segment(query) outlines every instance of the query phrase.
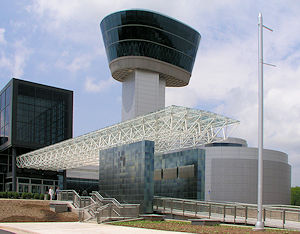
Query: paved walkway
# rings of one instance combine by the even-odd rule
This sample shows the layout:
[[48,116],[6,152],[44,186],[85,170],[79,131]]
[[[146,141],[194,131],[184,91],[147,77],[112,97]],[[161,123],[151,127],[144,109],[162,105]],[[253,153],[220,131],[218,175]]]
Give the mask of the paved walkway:
[[[183,212],[182,210],[168,209],[163,209],[163,207],[159,207],[154,210],[165,215],[172,215],[170,214],[176,215],[180,217],[185,216],[183,217],[194,218],[208,218],[209,216],[208,212],[198,212],[195,216],[195,212],[187,211]],[[265,220],[265,227],[283,228],[293,230],[300,231],[300,222],[294,221],[286,221],[284,225],[283,226],[283,221],[279,219],[269,219],[269,218]],[[226,215],[225,223],[238,224],[249,224],[254,226],[256,224],[257,220],[256,218],[248,218],[245,222],[245,218],[237,215],[235,219],[233,215]],[[213,219],[218,220],[222,223],[224,223],[224,219],[223,214],[213,213],[211,213],[210,218]]]
[[25,222],[21,223],[0,223],[0,232],[1,234],[1,229],[4,230],[19,234],[66,234],[70,233],[75,234],[91,234],[91,233],[95,234],[99,233],[104,234],[129,234],[127,233],[133,234],[137,233],[138,234],[168,234],[172,233],[177,234],[182,234],[182,232],[174,232],[157,230],[127,227],[110,225],[106,224],[83,223],[77,222],[44,222],[36,223]]

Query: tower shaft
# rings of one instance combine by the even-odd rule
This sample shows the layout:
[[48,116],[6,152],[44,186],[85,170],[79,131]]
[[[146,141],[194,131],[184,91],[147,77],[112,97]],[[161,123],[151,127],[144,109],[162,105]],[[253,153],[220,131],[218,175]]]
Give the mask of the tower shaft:
[[154,72],[137,69],[134,69],[130,74],[122,83],[122,122],[136,117],[142,115],[152,112],[156,111],[165,107],[165,87],[166,83],[164,79],[160,78],[158,73]]

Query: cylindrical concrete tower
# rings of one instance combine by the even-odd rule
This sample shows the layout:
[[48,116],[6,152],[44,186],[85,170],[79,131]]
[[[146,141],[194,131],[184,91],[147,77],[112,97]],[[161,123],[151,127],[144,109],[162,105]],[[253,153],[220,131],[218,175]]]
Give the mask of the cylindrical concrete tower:
[[127,10],[114,13],[105,17],[100,24],[110,68],[113,78],[123,83],[122,90],[122,121],[130,119],[165,107],[165,87],[177,87],[186,86],[189,82],[201,36],[199,33],[190,27],[176,20],[154,12],[142,10]]

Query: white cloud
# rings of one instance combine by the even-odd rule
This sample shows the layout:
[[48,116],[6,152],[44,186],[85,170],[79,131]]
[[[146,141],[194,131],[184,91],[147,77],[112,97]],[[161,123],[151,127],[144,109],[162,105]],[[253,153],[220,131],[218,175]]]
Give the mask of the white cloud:
[[25,46],[23,41],[18,41],[14,43],[15,52],[13,60],[12,73],[13,77],[20,78],[22,77],[24,73],[24,69],[26,65],[26,63],[29,57],[32,52],[30,49]]
[[86,77],[85,84],[85,90],[88,92],[94,93],[98,93],[108,89],[116,83],[112,77],[111,77],[106,80],[102,80],[96,81],[96,79],[91,77]]
[[4,35],[5,33],[5,29],[4,28],[0,28],[0,45],[2,43],[3,44],[7,43],[6,42]]
[[70,60],[68,53],[66,53],[64,52],[61,57],[57,62],[56,65],[60,68],[65,69],[73,73],[75,73],[80,70],[85,70],[90,67],[92,56],[88,55],[79,55],[79,56],[72,59],[72,61],[67,61]]
[[[242,122],[233,135],[247,139],[250,146],[257,146],[257,82],[257,26],[247,26],[247,20],[239,23],[245,26],[253,34],[246,37],[233,32],[226,35],[219,32],[213,32],[215,38],[210,38],[210,42],[204,39],[200,44],[198,55],[189,87],[168,89],[166,98],[168,104],[181,104],[187,106],[207,107],[210,102],[210,110],[239,120]],[[300,183],[296,172],[300,170],[300,161],[298,156],[300,152],[300,95],[299,91],[300,85],[300,36],[294,30],[300,26],[298,15],[293,11],[287,19],[284,15],[277,15],[277,24],[273,25],[274,33],[264,32],[264,41],[265,61],[277,64],[276,68],[264,66],[264,91],[265,95],[264,104],[264,140],[264,147],[283,151],[289,154],[289,161],[293,168],[293,185]],[[279,12],[280,8],[275,10]]]
[[[79,43],[92,41],[98,43],[100,37],[99,24],[104,17],[113,12],[132,8],[149,9],[163,13],[180,20],[192,26],[196,26],[198,21],[193,20],[201,15],[202,15],[211,19],[216,10],[222,12],[222,9],[229,6],[229,4],[221,1],[213,0],[204,2],[196,0],[185,1],[179,0],[174,0],[171,5],[168,1],[164,2],[160,0],[145,1],[135,0],[130,0],[124,1],[116,0],[108,1],[90,0],[87,2],[79,0],[54,0],[50,1],[46,0],[33,0],[32,4],[28,5],[27,8],[28,12],[37,16],[40,18],[44,29],[56,35],[62,40],[67,39]],[[237,5],[241,4],[240,1],[232,1]],[[201,21],[199,23],[205,25],[205,22]]]
[[11,61],[9,61],[11,60],[7,58],[3,52],[2,50],[0,60],[0,67],[8,69],[11,69],[12,65]]
[[[40,23],[47,32],[61,41],[65,41],[81,46],[90,45],[93,51],[81,54],[70,50],[58,60],[57,65],[71,72],[76,72],[82,69],[88,70],[93,66],[92,62],[98,56],[105,56],[99,28],[99,24],[103,17],[115,11],[132,8],[143,8],[157,11],[180,20],[198,30],[202,36],[198,54],[189,86],[182,88],[167,88],[166,93],[166,105],[174,104],[208,109],[240,120],[241,123],[235,134],[248,140],[250,146],[257,146],[257,12],[262,11],[265,24],[274,29],[273,33],[264,31],[264,54],[266,62],[276,64],[277,68],[265,67],[265,147],[278,149],[287,152],[294,171],[300,171],[300,161],[298,156],[300,149],[298,145],[300,141],[300,92],[300,35],[297,30],[300,26],[300,21],[299,17],[300,5],[297,1],[269,1],[247,1],[243,0],[221,1],[214,0],[208,1],[192,0],[188,1],[178,0],[162,2],[158,0],[146,1],[131,0],[125,1],[114,0],[110,1],[91,0],[87,2],[78,0],[34,0],[32,5],[27,8],[33,15],[39,17]],[[88,76],[85,80],[85,90],[89,92],[101,92],[111,87],[112,79],[98,81],[94,78]],[[15,61],[6,57],[2,54],[0,60],[5,62],[6,66],[15,66]],[[293,172],[293,181],[297,174]],[[300,184],[299,178],[296,183]],[[98,51],[94,52],[96,47]]]
[[32,50],[25,46],[25,41],[23,40],[18,40],[10,43],[6,43],[6,48],[10,47],[11,49],[11,53],[5,53],[5,48],[0,49],[0,67],[1,67],[9,71],[10,75],[13,77],[20,78],[23,76],[25,67],[30,55],[32,52]]

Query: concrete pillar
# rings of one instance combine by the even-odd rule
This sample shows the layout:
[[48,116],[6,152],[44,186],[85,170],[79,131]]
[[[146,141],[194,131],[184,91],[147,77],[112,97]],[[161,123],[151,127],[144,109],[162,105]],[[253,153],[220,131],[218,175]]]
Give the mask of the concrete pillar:
[[136,117],[142,115],[154,112],[165,107],[165,88],[166,84],[165,80],[159,77],[159,73],[137,69],[132,71],[130,75],[125,79],[122,85],[122,122]]
[[17,191],[17,185],[16,170],[16,150],[13,146],[12,151],[12,191]]
[[58,177],[58,186],[60,189],[61,190],[65,190],[67,189],[66,176],[66,170],[61,170],[60,172],[59,170]]
[[63,170],[63,189],[67,189],[67,181],[66,170]]

